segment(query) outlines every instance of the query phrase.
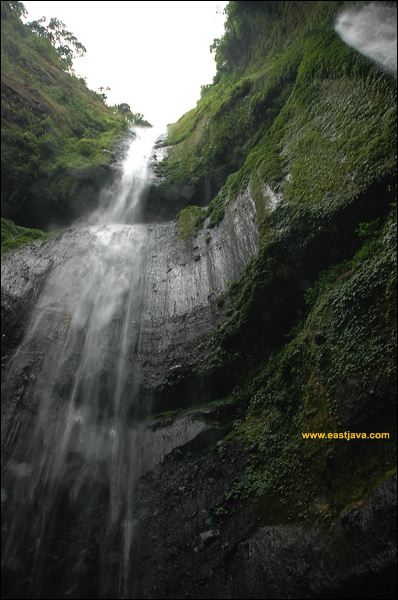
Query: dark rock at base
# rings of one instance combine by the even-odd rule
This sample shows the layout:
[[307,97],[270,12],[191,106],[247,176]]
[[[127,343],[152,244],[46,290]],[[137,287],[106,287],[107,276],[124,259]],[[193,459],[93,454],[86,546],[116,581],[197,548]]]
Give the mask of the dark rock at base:
[[[396,553],[394,527],[396,504],[396,480],[392,477],[378,486],[364,502],[344,510],[329,530],[322,523],[309,526],[292,523],[259,526],[252,501],[226,500],[224,495],[246,464],[246,458],[229,447],[227,456],[220,456],[216,446],[200,455],[186,448],[182,454],[172,456],[142,480],[138,504],[141,520],[134,543],[134,571],[138,578],[135,583],[135,598],[385,598],[393,598],[396,583],[394,568]],[[179,554],[178,567],[171,561],[171,548],[177,546]],[[178,483],[184,482],[184,493],[179,492]],[[144,505],[147,497],[152,499],[150,507]],[[140,558],[151,555],[150,564]],[[157,567],[153,575],[152,567],[155,563]],[[157,544],[150,542],[155,536]]]

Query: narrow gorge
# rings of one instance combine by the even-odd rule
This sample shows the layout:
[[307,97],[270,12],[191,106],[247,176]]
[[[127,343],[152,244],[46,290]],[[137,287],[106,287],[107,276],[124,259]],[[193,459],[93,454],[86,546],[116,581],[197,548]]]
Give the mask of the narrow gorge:
[[[20,2],[2,2],[2,112],[3,132],[1,304],[2,339],[2,598],[393,598],[396,594],[396,397],[396,66],[390,44],[396,30],[396,2],[228,2],[224,35],[213,44],[218,71],[212,84],[204,86],[196,107],[165,128],[107,104],[60,61],[53,46],[22,20],[24,7]],[[335,432],[338,438],[304,439],[308,432]],[[371,439],[374,432],[389,434],[385,439]]]

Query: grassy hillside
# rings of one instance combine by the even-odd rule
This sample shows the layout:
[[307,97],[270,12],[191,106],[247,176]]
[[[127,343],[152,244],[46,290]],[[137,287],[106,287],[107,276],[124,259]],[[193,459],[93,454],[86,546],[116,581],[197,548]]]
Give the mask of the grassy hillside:
[[2,112],[2,174],[1,187],[3,216],[14,218],[19,224],[45,226],[52,222],[68,221],[72,216],[85,210],[85,203],[92,201],[111,161],[115,150],[126,130],[127,122],[124,116],[113,112],[105,103],[101,95],[88,89],[84,81],[71,73],[51,42],[35,33],[20,19],[21,3],[11,2],[1,2]]

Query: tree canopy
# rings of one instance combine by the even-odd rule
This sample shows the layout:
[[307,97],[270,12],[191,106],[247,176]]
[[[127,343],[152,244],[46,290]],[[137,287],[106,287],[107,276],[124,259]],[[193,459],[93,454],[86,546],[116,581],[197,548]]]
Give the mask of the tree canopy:
[[86,52],[86,49],[72,33],[66,29],[66,25],[61,21],[54,17],[48,20],[42,16],[40,19],[27,23],[28,27],[37,35],[42,38],[48,40],[57,51],[60,57],[68,69],[72,69],[74,58],[83,56]]
[[133,113],[128,103],[120,103],[113,106],[114,111],[125,116],[128,121],[135,125],[144,126],[150,126],[150,124],[144,117],[143,113]]
[[27,11],[23,3],[19,1],[2,1],[1,3],[2,11],[2,15],[9,13],[12,13],[20,18],[26,16],[27,12]]

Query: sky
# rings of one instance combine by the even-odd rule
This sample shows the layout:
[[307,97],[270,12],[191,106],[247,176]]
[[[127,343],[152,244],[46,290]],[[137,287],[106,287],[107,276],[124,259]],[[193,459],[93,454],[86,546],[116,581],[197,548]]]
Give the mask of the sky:
[[214,56],[208,50],[214,38],[222,36],[225,16],[223,10],[227,2],[211,1],[88,1],[33,1],[23,1],[28,13],[28,20],[36,20],[42,16],[55,17],[64,22],[67,27],[87,49],[86,55],[74,61],[75,73],[86,78],[89,87],[96,90],[100,87],[111,87],[107,94],[109,104],[127,102],[134,112],[141,112],[152,124],[163,125],[176,121],[184,113],[194,107],[200,95],[200,86],[211,82],[215,72]]

